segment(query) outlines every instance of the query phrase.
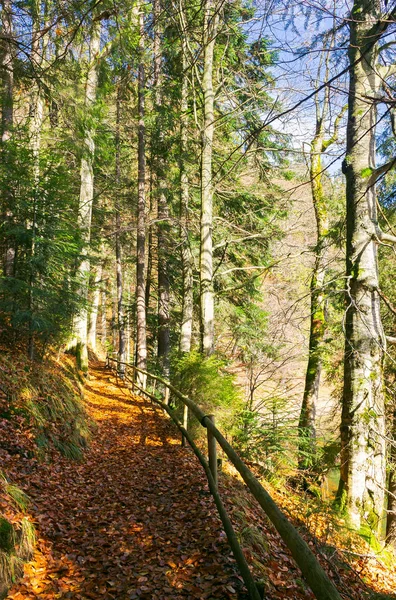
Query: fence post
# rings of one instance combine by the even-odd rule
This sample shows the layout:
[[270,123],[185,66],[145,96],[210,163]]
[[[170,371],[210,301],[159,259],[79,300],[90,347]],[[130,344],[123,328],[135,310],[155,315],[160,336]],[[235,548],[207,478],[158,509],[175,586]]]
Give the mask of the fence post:
[[169,405],[169,399],[170,391],[168,387],[166,386],[165,386],[164,403],[167,405]]
[[[209,428],[207,428],[207,436],[208,450],[209,466],[217,489],[218,484],[217,461],[217,449],[216,440]],[[208,415],[205,417],[209,419],[215,426],[215,419],[214,415]]]
[[[188,407],[185,403],[184,405],[183,416],[183,426],[186,431],[188,430]],[[185,447],[186,445],[186,439],[184,435],[182,433],[182,447]]]

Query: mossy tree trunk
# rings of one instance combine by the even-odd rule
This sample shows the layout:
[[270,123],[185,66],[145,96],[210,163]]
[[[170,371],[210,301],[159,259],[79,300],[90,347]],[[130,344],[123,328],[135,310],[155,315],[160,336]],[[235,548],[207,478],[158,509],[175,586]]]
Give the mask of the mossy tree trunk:
[[380,313],[377,247],[377,222],[375,181],[370,176],[375,170],[375,129],[377,117],[375,103],[368,102],[366,98],[375,98],[378,94],[380,82],[376,67],[377,46],[384,27],[380,23],[380,3],[376,0],[355,0],[351,16],[349,57],[350,71],[347,138],[347,150],[343,168],[346,178],[347,228],[347,260],[344,374],[341,432],[341,475],[338,493],[338,501],[347,508],[351,522],[357,529],[367,522],[373,530],[379,528],[384,506],[384,491],[386,486],[385,463],[385,416],[383,374],[384,336]]
[[[337,142],[340,123],[345,112],[346,106],[340,111],[334,122],[332,134],[325,138],[327,120],[329,115],[330,101],[330,89],[326,88],[322,99],[315,97],[316,109],[316,122],[315,135],[311,143],[310,156],[310,174],[311,190],[316,226],[316,241],[314,261],[310,285],[311,304],[308,361],[306,373],[304,391],[299,423],[299,469],[304,470],[310,467],[315,457],[316,443],[315,417],[320,383],[326,326],[324,285],[325,281],[327,257],[326,256],[328,243],[327,239],[329,223],[328,199],[324,190],[322,156],[331,145]],[[329,76],[330,47],[324,58],[325,81]],[[321,79],[322,67],[321,62],[318,69],[318,84]]]

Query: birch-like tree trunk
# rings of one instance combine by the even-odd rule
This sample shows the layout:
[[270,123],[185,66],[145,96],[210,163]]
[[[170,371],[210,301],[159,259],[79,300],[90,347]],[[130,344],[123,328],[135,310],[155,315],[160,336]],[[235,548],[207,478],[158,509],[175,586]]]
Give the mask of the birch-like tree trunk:
[[204,110],[202,136],[201,179],[201,209],[200,232],[200,300],[201,322],[201,350],[205,356],[209,356],[214,351],[214,302],[213,279],[213,245],[212,240],[213,218],[213,184],[212,169],[214,126],[214,99],[213,76],[214,46],[215,47],[217,27],[219,16],[215,0],[206,0],[204,7],[203,51],[204,49],[202,87],[204,102]]
[[[75,317],[73,323],[73,338],[68,347],[75,350],[79,367],[86,372],[88,368],[88,352],[87,345],[88,323],[88,293],[90,266],[89,254],[91,235],[91,225],[94,189],[94,178],[93,167],[95,150],[93,126],[88,126],[84,133],[84,142],[80,176],[81,177],[78,220],[78,225],[82,240],[82,259],[78,267],[77,274],[80,280],[80,296],[82,304],[81,310]],[[90,114],[96,100],[98,77],[98,68],[97,59],[100,50],[101,28],[101,20],[93,21],[89,46],[89,61],[85,91],[85,106],[87,114]]]
[[[1,158],[4,163],[7,163],[8,157],[8,147],[7,143],[11,139],[14,117],[14,65],[13,26],[12,3],[10,0],[2,0],[1,5],[1,23],[2,29],[1,52],[2,103],[1,132],[1,140],[2,144],[1,153]],[[4,275],[10,277],[14,275],[15,252],[15,245],[8,235],[5,244],[2,248],[2,265]],[[12,223],[12,210],[11,212],[12,198],[8,189],[3,190],[2,205],[2,213],[3,221],[9,225]]]
[[[145,146],[146,131],[145,130],[145,87],[144,42],[144,16],[141,5],[139,3],[139,49],[138,84],[138,113],[139,117],[138,130],[138,195],[137,218],[137,251],[136,274],[136,366],[145,371],[147,364],[146,319],[145,284],[145,254],[146,232],[146,216],[145,212],[146,208],[146,169]],[[146,382],[146,377],[142,374],[138,373],[137,378],[139,387],[145,388]]]
[[349,25],[351,34],[349,51],[350,71],[347,143],[347,150],[343,168],[346,178],[347,224],[347,261],[345,334],[344,383],[341,430],[341,477],[337,500],[347,507],[351,522],[358,529],[364,521],[374,529],[380,526],[384,505],[384,491],[386,487],[385,462],[385,417],[383,376],[384,338],[380,313],[377,249],[377,218],[375,184],[370,177],[375,168],[375,129],[377,116],[375,104],[366,99],[376,97],[379,90],[380,80],[376,69],[377,43],[381,33],[379,29],[380,6],[377,0],[355,0]]
[[187,164],[188,138],[188,82],[187,71],[188,67],[187,54],[187,44],[185,39],[182,40],[182,70],[181,105],[180,140],[181,140],[180,157],[180,229],[182,268],[183,276],[182,309],[181,331],[180,338],[180,352],[185,353],[190,352],[191,348],[193,316],[193,257],[190,244],[189,235],[188,209],[189,203],[189,182]]

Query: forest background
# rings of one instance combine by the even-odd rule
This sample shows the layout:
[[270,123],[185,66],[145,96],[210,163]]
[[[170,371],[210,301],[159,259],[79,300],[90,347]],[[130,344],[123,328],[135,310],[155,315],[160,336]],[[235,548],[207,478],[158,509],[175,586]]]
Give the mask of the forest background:
[[[270,479],[290,482],[335,502],[350,524],[367,537],[396,545],[395,414],[395,367],[394,210],[395,2],[368,0],[285,3],[230,0],[129,2],[1,1],[1,51],[2,101],[0,181],[1,225],[0,330],[3,348],[14,348],[36,363],[64,350],[74,353],[83,372],[88,370],[88,347],[99,354],[116,353],[122,378],[125,362],[162,375],[195,400],[217,412],[218,422],[242,454]],[[138,384],[146,386],[145,375],[138,376]]]

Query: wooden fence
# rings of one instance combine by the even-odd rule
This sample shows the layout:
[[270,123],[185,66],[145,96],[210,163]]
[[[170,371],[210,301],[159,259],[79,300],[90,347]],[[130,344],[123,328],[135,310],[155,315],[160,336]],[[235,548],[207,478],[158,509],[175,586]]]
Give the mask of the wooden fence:
[[[208,415],[195,403],[163,378],[111,357],[107,356],[106,365],[125,381],[130,383],[133,391],[143,393],[166,411],[181,432],[183,445],[187,440],[202,466],[207,476],[210,491],[213,497],[226,534],[251,600],[261,600],[261,596],[246,561],[231,522],[219,495],[217,483],[217,445],[218,443],[268,517],[289,549],[309,586],[318,600],[342,600],[338,591],[323,569],[310,548],[264,488],[217,428],[212,415]],[[197,447],[187,429],[187,410],[193,414],[202,426],[207,429],[208,461]],[[185,406],[183,424],[179,422],[168,402],[169,393],[180,400]],[[164,400],[159,399],[145,389],[146,379],[151,379],[156,384],[162,384]],[[140,381],[136,376],[140,376]]]

